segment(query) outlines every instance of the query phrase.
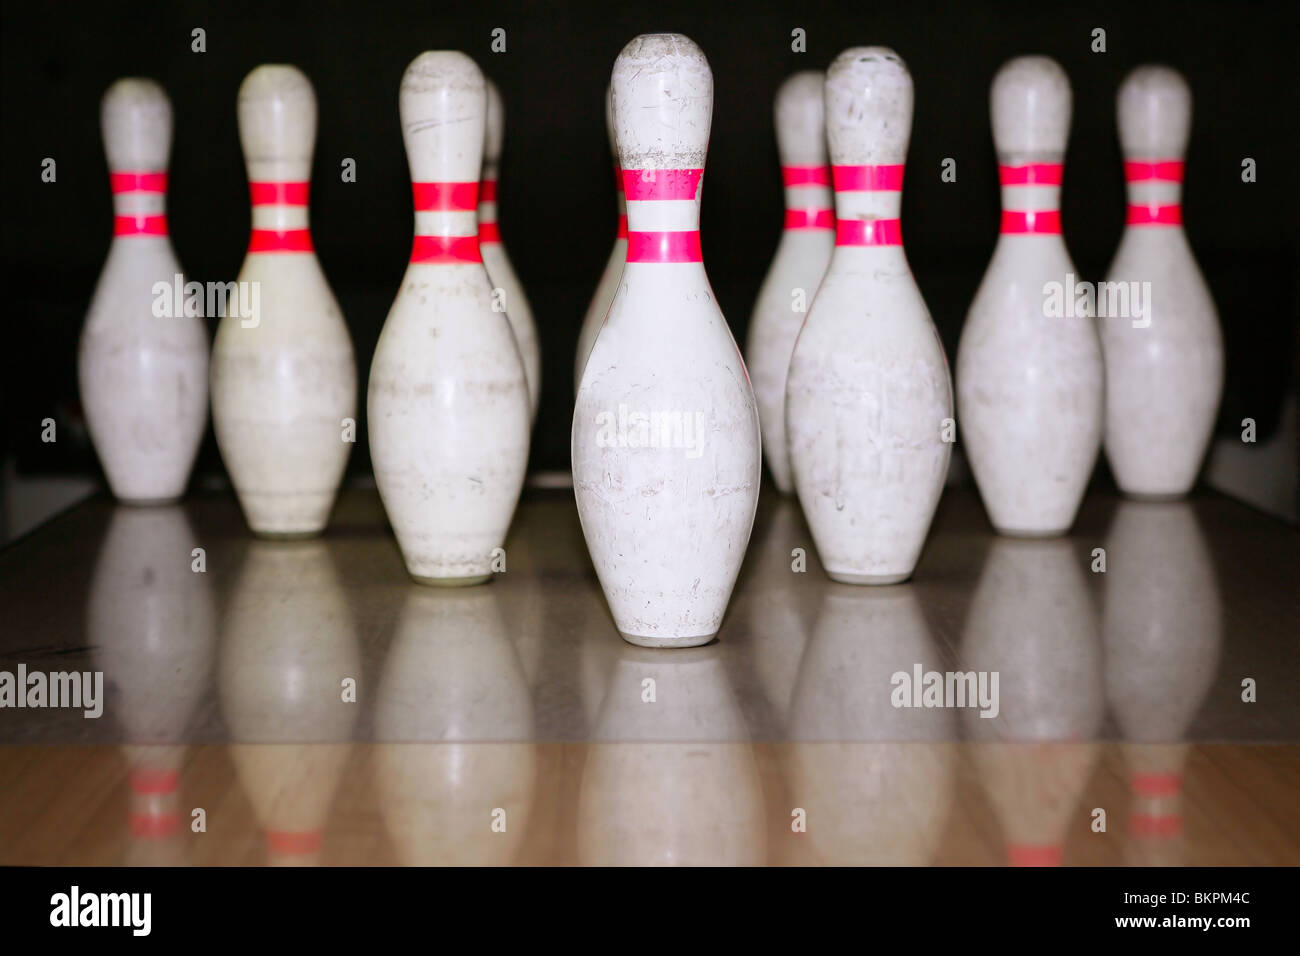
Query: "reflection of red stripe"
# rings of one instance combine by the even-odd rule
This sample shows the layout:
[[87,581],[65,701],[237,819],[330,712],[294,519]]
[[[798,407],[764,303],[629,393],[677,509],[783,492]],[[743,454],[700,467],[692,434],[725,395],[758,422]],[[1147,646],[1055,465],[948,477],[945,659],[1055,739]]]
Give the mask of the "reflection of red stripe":
[[1183,182],[1185,165],[1183,161],[1173,160],[1153,160],[1151,161],[1125,161],[1124,166],[1125,181],[1134,182],[1156,180],[1160,181]]
[[473,211],[477,208],[479,189],[479,182],[412,182],[415,211]]
[[784,226],[785,230],[829,230],[835,228],[834,212],[830,209],[787,209],[785,213]]
[[1063,848],[1058,845],[1035,845],[1009,844],[1007,848],[1008,861],[1012,866],[1021,867],[1051,867],[1060,866],[1063,858]]
[[900,164],[888,165],[837,165],[832,167],[835,191],[901,191],[903,183],[904,166]]
[[174,792],[178,789],[179,773],[174,770],[160,770],[142,767],[138,767],[131,770],[129,775],[130,787],[132,791],[138,794],[161,794]]
[[309,192],[310,184],[306,182],[250,182],[251,205],[256,206],[276,205],[285,206],[305,206],[309,204]]
[[418,235],[414,237],[410,262],[426,264],[443,264],[482,263],[478,236],[438,236]]
[[628,233],[627,263],[668,263],[701,262],[702,258],[699,231],[633,231]]
[[818,165],[820,166],[785,166],[781,168],[783,183],[785,187],[800,186],[810,186],[814,185],[827,186],[831,185],[831,172],[828,166]]
[[1181,205],[1142,205],[1128,204],[1126,222],[1130,225],[1143,225],[1176,226],[1182,224],[1182,218]]
[[318,851],[322,842],[320,830],[299,832],[269,831],[265,833],[269,849],[273,852],[285,855],[309,854]]
[[622,175],[626,199],[630,201],[690,200],[696,199],[704,169],[654,169],[630,170],[624,169]]
[[1175,772],[1134,773],[1131,778],[1131,789],[1135,794],[1145,797],[1161,797],[1175,795],[1181,791],[1182,783],[1182,774]]
[[1062,234],[1059,210],[1033,210],[1023,211],[1003,210],[1001,218],[1001,232],[1009,234]]
[[874,220],[837,220],[836,225],[836,246],[898,246],[902,244],[900,219],[876,219]]
[[1170,837],[1179,835],[1183,829],[1183,818],[1180,813],[1162,814],[1135,813],[1129,817],[1129,829],[1134,835],[1146,837]]
[[114,236],[165,236],[169,233],[166,215],[116,215],[114,219]]
[[314,248],[309,229],[276,230],[272,229],[253,229],[250,238],[249,253],[295,253],[312,252]]
[[478,229],[478,238],[480,243],[497,243],[501,242],[499,228],[496,222],[480,222]]
[[493,202],[497,201],[497,180],[481,180],[478,198],[480,202]]
[[157,172],[110,172],[110,184],[112,193],[144,192],[153,193],[166,193],[168,183],[168,174],[164,171]]
[[622,173],[620,166],[616,163],[613,167],[616,179],[616,190],[621,197],[624,193],[624,189]]
[[618,228],[616,238],[621,239],[626,239],[628,234],[627,221],[627,215],[619,215]]
[[998,165],[1000,184],[1004,186],[1061,185],[1063,181],[1063,165],[1051,163],[1034,163],[1016,166]]
[[133,813],[129,814],[130,829],[133,836],[145,839],[157,839],[169,836],[177,832],[180,828],[180,816],[175,811],[155,814]]

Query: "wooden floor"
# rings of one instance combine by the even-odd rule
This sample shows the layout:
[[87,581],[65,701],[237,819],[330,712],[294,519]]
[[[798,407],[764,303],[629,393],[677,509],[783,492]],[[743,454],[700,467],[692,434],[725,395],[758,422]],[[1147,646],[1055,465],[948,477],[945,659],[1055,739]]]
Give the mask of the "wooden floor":
[[[449,592],[410,583],[371,489],[345,492],[327,536],[293,544],[252,541],[231,498],[206,495],[174,508],[128,510],[101,499],[82,505],[0,553],[0,671],[96,671],[104,674],[104,716],[92,720],[71,709],[0,709],[0,865],[581,864],[1300,865],[1300,602],[1293,578],[1300,561],[1300,533],[1219,496],[1156,506],[1090,497],[1070,538],[1042,543],[994,537],[973,493],[948,492],[913,583],[878,590],[834,585],[821,573],[804,523],[793,504],[766,496],[724,630],[713,646],[683,651],[638,650],[617,639],[586,556],[570,494],[531,493],[507,541],[508,569],[488,586]],[[999,675],[998,714],[982,718],[975,708],[896,708],[892,676],[914,668]],[[193,548],[204,548],[204,571],[192,570]]]

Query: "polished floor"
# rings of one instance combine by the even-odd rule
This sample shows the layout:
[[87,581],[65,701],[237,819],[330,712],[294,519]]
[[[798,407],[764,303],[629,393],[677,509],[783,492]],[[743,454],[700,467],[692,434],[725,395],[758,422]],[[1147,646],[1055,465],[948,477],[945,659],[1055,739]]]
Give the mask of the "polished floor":
[[[646,651],[618,639],[587,557],[570,491],[528,492],[506,545],[507,570],[486,586],[447,592],[410,583],[373,489],[345,491],[327,535],[313,542],[262,542],[249,537],[232,496],[198,496],[172,508],[122,508],[101,497],[81,505],[0,552],[0,671],[103,672],[105,705],[97,720],[70,709],[0,709],[0,864],[566,864],[579,863],[1224,865],[1300,864],[1300,532],[1219,495],[1162,505],[1089,497],[1070,538],[1035,542],[993,536],[974,492],[947,491],[913,583],[869,590],[826,580],[797,507],[765,491],[748,557],[719,641],[703,649]],[[981,705],[900,707],[898,683],[917,672],[984,674],[995,694]]]

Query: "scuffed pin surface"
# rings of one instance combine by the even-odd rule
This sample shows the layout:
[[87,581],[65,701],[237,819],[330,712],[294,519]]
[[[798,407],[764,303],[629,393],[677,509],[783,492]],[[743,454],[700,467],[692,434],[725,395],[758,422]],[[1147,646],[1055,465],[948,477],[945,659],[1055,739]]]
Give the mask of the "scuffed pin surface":
[[[915,568],[941,493],[951,454],[951,443],[944,440],[944,421],[954,414],[948,365],[937,331],[899,245],[877,246],[837,246],[792,355],[787,386],[787,435],[795,484],[824,568],[834,580],[856,584],[887,584],[906,579]],[[832,165],[903,165],[907,151],[913,99],[911,75],[893,50],[873,47],[846,50],[831,64],[826,83],[827,130]],[[901,202],[900,191],[838,191],[835,209],[840,220],[898,219]]]
[[[492,287],[482,263],[410,263],[377,345],[369,379],[368,424],[376,481],[410,575],[424,583],[457,585],[487,581],[492,571],[492,552],[502,544],[522,488],[529,450],[530,413],[524,368],[506,315],[492,310]],[[462,53],[441,51],[418,55],[403,75],[399,97],[403,134],[413,182],[474,182],[479,174],[484,138],[486,96],[483,76],[471,59]],[[477,232],[476,212],[416,212],[416,235],[472,236]]]
[[[245,327],[243,318],[232,310],[220,321],[213,347],[211,387],[213,423],[220,451],[251,529],[257,534],[298,536],[319,533],[326,524],[353,444],[344,439],[344,421],[357,416],[357,377],[354,351],[342,313],[314,252],[248,252],[238,277],[241,288],[257,287],[259,310],[255,326]],[[239,127],[250,182],[309,182],[316,129],[316,98],[308,78],[292,65],[263,65],[251,71],[237,94]],[[308,207],[275,205],[254,207],[252,217],[255,229],[291,230],[308,228]]]
[[[587,544],[619,632],[630,642],[650,646],[687,646],[708,643],[719,629],[750,536],[758,495],[761,461],[756,404],[740,354],[699,262],[629,262],[584,373],[576,404],[572,440],[575,494]],[[702,51],[683,35],[638,36],[623,49],[612,70],[614,125],[623,169],[701,169],[706,155],[712,107],[712,77]],[[629,230],[698,230],[699,190],[692,200],[629,202]],[[640,442],[638,433],[618,427],[624,408],[628,414],[679,416],[682,447],[634,447],[618,437]],[[694,442],[684,441],[688,422]]]
[[[1036,536],[1061,534],[1071,527],[1099,451],[1103,412],[1103,367],[1099,340],[1092,315],[1046,316],[1046,284],[1078,276],[1061,235],[1001,234],[964,326],[958,350],[956,377],[961,438],[991,522],[1002,533]],[[991,93],[991,115],[998,160],[1003,166],[1063,162],[1072,104],[1069,83],[1062,68],[1047,57],[1022,57],[1008,62],[995,77]],[[1003,187],[1003,209],[1059,209],[1059,186]]]
[[[184,492],[207,420],[209,346],[202,318],[182,315],[154,316],[155,282],[173,289],[181,270],[167,235],[134,235],[114,238],[90,305],[79,343],[78,368],[80,396],[91,438],[114,495],[121,500],[143,502],[175,499]],[[116,81],[103,96],[101,125],[110,172],[166,172],[172,139],[172,108],[164,90],[152,80],[132,78]],[[114,195],[114,211],[120,215],[163,215],[166,193],[127,192]]]

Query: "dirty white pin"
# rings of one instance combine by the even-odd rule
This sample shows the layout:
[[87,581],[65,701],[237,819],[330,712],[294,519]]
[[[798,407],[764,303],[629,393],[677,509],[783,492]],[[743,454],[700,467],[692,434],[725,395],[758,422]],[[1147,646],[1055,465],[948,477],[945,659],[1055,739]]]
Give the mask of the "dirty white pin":
[[493,551],[502,545],[522,487],[529,450],[530,410],[524,366],[506,314],[493,310],[493,288],[481,256],[476,215],[486,107],[485,79],[476,64],[462,52],[440,51],[422,53],[407,68],[400,87],[399,106],[415,201],[415,233],[410,262],[379,339],[370,372],[367,418],[376,483],[410,574],[421,583],[450,586],[482,583],[492,574]]
[[913,82],[901,58],[885,47],[848,49],[833,62],[826,81],[826,120],[834,178],[837,221],[834,254],[792,354],[786,392],[786,431],[795,486],[823,565],[832,579],[851,584],[891,584],[907,579],[915,567],[943,487],[952,450],[944,429],[953,416],[951,382],[942,343],[904,255],[900,228],[901,190],[913,105]]
[[498,224],[497,187],[504,132],[504,107],[497,87],[488,79],[484,152],[478,206],[480,247],[483,263],[494,286],[504,292],[504,305],[524,366],[528,384],[531,415],[535,418],[540,394],[541,370],[540,350],[534,317],[523,288],[513,268],[501,238]]
[[295,66],[265,65],[251,71],[238,93],[239,131],[247,165],[252,206],[252,232],[248,251],[238,277],[239,288],[257,288],[255,314],[247,316],[229,310],[218,326],[212,357],[212,415],[218,445],[250,528],[260,535],[295,537],[319,533],[325,526],[351,450],[355,426],[357,390],[355,355],[344,319],[315,254],[308,222],[308,198],[317,114],[315,94],[308,79]]
[[167,502],[184,492],[206,424],[209,350],[207,332],[200,317],[184,315],[178,302],[159,316],[154,307],[160,282],[169,290],[185,284],[169,239],[165,206],[172,127],[172,107],[163,89],[149,79],[124,79],[112,84],[102,103],[101,120],[114,203],[114,229],[109,254],[97,284],[80,340],[78,367],[81,400],[91,438],[115,497],[127,503]]
[[613,151],[619,218],[615,242],[580,330],[575,365],[575,392],[580,385],[583,371],[597,336],[603,324],[618,286],[626,259],[627,241],[627,226],[626,203],[622,178],[613,131],[612,91],[607,87],[605,101],[607,134]]
[[1099,340],[1090,308],[1071,309],[1063,316],[1051,315],[1049,284],[1064,284],[1077,274],[1061,235],[1059,206],[1064,154],[1070,125],[1071,95],[1068,78],[1055,60],[1036,56],[1013,59],[999,70],[991,89],[991,116],[1002,191],[1001,235],[967,317],[958,349],[956,379],[961,438],[990,520],[999,533],[1026,536],[1049,536],[1066,533],[1072,524],[1099,451],[1103,413],[1103,367]]
[[1138,497],[1181,497],[1193,486],[1210,439],[1222,393],[1224,362],[1222,336],[1213,299],[1191,251],[1182,224],[1181,197],[1185,154],[1191,123],[1191,93],[1181,74],[1165,66],[1145,66],[1133,71],[1121,86],[1117,100],[1118,122],[1129,196],[1125,230],[1104,289],[1125,292],[1133,308],[1132,296],[1150,294],[1139,322],[1124,311],[1099,320],[1106,371],[1105,452],[1117,482],[1125,493]]
[[700,194],[712,112],[713,77],[701,49],[681,34],[640,35],[624,48],[614,66],[612,82],[615,131],[624,178],[629,220],[627,260],[619,287],[585,369],[576,402],[571,448],[576,499],[587,544],[618,630],[631,643],[649,646],[690,646],[709,642],[719,629],[751,534],[759,488],[761,456],[756,405],[741,356],[711,289],[701,261],[699,233]]
[[778,490],[789,495],[794,488],[785,436],[785,397],[787,373],[794,344],[830,260],[834,242],[834,213],[831,207],[831,176],[827,155],[823,102],[824,73],[804,70],[783,82],[775,99],[775,127],[785,193],[784,230],[768,272],[758,294],[749,329],[745,353],[758,406],[765,458]]

